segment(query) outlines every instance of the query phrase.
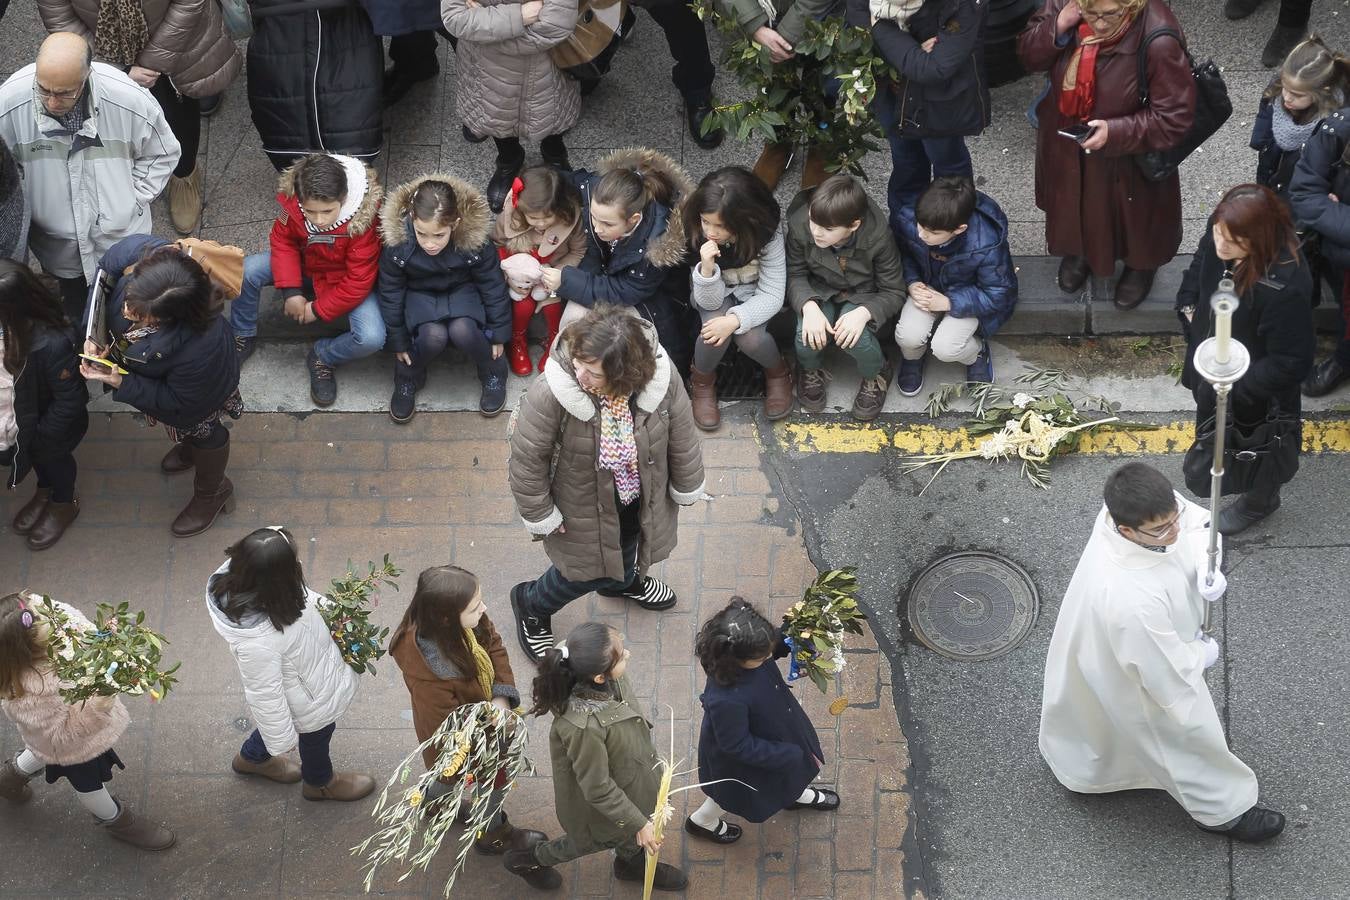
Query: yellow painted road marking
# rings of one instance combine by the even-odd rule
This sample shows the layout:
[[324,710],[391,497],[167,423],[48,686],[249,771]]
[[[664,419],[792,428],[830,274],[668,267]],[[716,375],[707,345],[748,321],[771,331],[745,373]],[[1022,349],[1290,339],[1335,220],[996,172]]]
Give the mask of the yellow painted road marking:
[[[797,422],[775,426],[775,435],[781,447],[790,451],[805,453],[874,453],[893,451],[899,455],[927,455],[973,450],[981,438],[972,437],[965,427],[943,428],[929,424],[868,425],[853,423]],[[1103,455],[1143,455],[1183,453],[1194,443],[1194,422],[1177,421],[1146,429],[1114,430],[1108,426],[1095,433],[1084,435],[1076,452]],[[1350,452],[1350,420],[1310,420],[1303,423],[1303,448],[1306,453]]]

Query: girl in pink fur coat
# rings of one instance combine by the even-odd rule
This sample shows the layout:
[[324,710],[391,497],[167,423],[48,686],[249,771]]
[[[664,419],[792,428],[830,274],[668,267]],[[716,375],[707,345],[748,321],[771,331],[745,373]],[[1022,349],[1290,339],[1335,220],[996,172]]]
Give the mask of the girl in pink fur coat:
[[[18,805],[33,798],[29,782],[42,771],[49,785],[64,777],[75,790],[77,799],[112,837],[144,850],[165,850],[175,842],[175,835],[164,826],[135,817],[128,805],[112,796],[104,785],[111,780],[113,768],[125,768],[112,747],[128,726],[129,716],[119,697],[98,697],[76,704],[66,703],[59,694],[60,685],[47,660],[49,628],[36,608],[42,597],[27,591],[0,597],[0,708],[17,729],[24,749],[15,758],[0,763],[0,798]],[[77,609],[57,603],[72,620],[87,629],[93,626]]]

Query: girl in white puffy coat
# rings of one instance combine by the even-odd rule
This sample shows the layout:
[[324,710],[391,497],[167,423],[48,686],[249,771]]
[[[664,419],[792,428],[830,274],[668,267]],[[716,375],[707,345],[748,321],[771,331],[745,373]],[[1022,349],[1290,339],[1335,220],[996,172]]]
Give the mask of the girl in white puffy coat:
[[[238,666],[246,700],[256,727],[232,762],[234,772],[288,784],[303,780],[302,796],[309,800],[359,800],[372,792],[376,784],[369,775],[333,771],[328,747],[337,721],[348,708],[357,688],[357,675],[344,661],[317,607],[320,595],[307,587],[291,533],[276,526],[256,530],[225,550],[229,559],[208,580],[206,600],[212,623],[228,644]],[[299,766],[285,754],[298,747]]]

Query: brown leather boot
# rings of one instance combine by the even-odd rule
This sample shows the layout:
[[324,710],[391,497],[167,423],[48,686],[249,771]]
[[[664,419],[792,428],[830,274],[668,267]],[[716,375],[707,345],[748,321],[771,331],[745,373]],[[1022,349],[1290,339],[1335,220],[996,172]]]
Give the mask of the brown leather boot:
[[12,521],[13,530],[18,534],[25,535],[31,532],[48,503],[51,489],[38,487],[32,498],[17,512]]
[[538,831],[527,829],[518,829],[511,824],[503,812],[500,825],[485,831],[476,839],[474,847],[477,852],[488,855],[501,855],[510,850],[530,850],[537,844],[547,840],[547,835]]
[[826,169],[826,160],[823,154],[816,146],[812,145],[808,149],[807,155],[804,164],[801,180],[801,190],[805,191],[816,187],[828,177],[830,173]]
[[1139,270],[1126,267],[1116,285],[1113,296],[1113,303],[1119,310],[1131,310],[1137,307],[1146,299],[1150,292],[1154,281],[1156,270]]
[[348,802],[360,800],[372,793],[376,786],[375,780],[370,776],[362,774],[342,772],[335,772],[328,784],[318,787],[305,783],[302,788],[302,795],[306,800],[317,801],[327,800]]
[[720,415],[716,391],[716,373],[705,373],[691,366],[690,385],[690,397],[695,424],[702,430],[709,431],[717,429],[720,423]]
[[164,826],[135,817],[129,807],[121,801],[117,800],[119,811],[115,818],[105,822],[99,821],[100,827],[106,828],[111,837],[123,841],[143,850],[156,851],[168,849],[176,842],[176,835]]
[[791,162],[793,155],[793,146],[791,142],[766,142],[762,151],[752,169],[753,174],[761,180],[771,191],[775,190],[778,184]]
[[192,448],[195,465],[193,497],[171,524],[171,532],[178,537],[187,537],[199,534],[209,529],[221,512],[233,512],[234,506],[232,482],[224,475],[229,456],[229,441],[225,445],[216,449]]
[[1086,258],[1081,256],[1067,256],[1062,258],[1058,269],[1057,284],[1060,290],[1065,293],[1077,293],[1083,288],[1090,273]]
[[6,760],[0,767],[0,797],[12,803],[19,804],[28,802],[32,797],[32,792],[28,783],[33,776],[23,773],[12,760]]
[[791,369],[786,360],[781,358],[775,367],[765,369],[765,394],[764,407],[766,416],[769,420],[774,421],[784,418],[791,412],[793,405],[793,390]]
[[301,781],[301,770],[299,765],[286,756],[272,756],[264,763],[254,763],[237,753],[231,765],[232,771],[244,775],[254,775],[283,784],[293,784]]
[[194,465],[193,449],[190,445],[183,442],[174,444],[162,459],[160,465],[161,471],[167,474],[178,474],[192,469]]
[[79,516],[79,502],[77,497],[66,504],[48,501],[36,523],[28,534],[27,545],[30,550],[37,551],[48,549],[59,541],[69,526]]

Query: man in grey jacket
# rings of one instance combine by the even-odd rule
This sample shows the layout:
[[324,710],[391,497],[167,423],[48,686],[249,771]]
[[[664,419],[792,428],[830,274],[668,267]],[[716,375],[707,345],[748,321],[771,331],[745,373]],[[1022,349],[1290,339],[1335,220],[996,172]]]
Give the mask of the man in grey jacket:
[[164,187],[179,158],[180,149],[155,98],[118,69],[92,60],[92,50],[81,36],[59,31],[44,40],[34,64],[22,68],[0,86],[0,136],[9,146],[22,169],[31,213],[29,246],[44,270],[59,279],[65,310],[75,324],[82,321],[88,287],[100,257],[117,241],[131,234],[151,232],[150,204]]

